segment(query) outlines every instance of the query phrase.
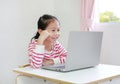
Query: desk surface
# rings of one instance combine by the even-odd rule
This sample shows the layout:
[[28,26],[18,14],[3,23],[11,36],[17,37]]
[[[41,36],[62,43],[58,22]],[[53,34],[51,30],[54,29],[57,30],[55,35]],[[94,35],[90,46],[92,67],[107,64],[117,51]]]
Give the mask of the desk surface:
[[98,66],[91,68],[79,70],[75,71],[67,72],[62,73],[64,72],[59,72],[53,71],[42,69],[34,69],[30,67],[22,68],[15,68],[13,71],[18,73],[24,75],[32,76],[45,79],[45,80],[49,80],[55,82],[67,84],[72,84],[70,83],[79,84],[92,84],[102,81],[110,80],[117,77],[120,77],[120,66],[110,65],[103,64],[99,64]]

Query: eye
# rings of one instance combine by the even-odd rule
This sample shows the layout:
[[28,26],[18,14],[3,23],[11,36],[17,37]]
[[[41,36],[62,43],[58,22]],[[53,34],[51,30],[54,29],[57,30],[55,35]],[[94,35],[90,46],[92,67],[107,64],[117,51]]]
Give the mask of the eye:
[[56,30],[51,30],[54,32]]

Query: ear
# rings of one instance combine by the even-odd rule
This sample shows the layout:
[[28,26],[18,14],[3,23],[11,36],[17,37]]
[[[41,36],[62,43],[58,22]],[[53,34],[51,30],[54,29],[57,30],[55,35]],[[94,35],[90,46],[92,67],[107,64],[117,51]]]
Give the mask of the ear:
[[41,31],[42,33],[42,29],[38,29],[38,30],[39,35]]

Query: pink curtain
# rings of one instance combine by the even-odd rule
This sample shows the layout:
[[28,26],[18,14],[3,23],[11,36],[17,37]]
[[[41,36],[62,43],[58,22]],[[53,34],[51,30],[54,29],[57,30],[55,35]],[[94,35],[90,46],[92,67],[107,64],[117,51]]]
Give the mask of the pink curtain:
[[80,9],[81,13],[80,11],[81,15],[80,17],[81,21],[81,28],[79,28],[83,31],[89,31],[93,29],[93,21],[92,17],[93,19],[93,14],[94,4],[95,0],[81,0],[80,4],[81,8],[80,6],[81,10]]

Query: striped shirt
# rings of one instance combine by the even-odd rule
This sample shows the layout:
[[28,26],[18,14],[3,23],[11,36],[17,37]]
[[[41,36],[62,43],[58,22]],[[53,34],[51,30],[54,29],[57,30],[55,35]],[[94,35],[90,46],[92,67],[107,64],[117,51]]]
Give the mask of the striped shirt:
[[29,61],[30,65],[34,68],[38,68],[42,66],[42,63],[43,59],[53,59],[55,65],[56,64],[60,64],[64,63],[67,55],[67,52],[58,41],[55,43],[51,51],[50,52],[46,51],[45,52],[44,45],[37,45],[37,41],[35,40],[30,43],[29,44],[28,49]]

